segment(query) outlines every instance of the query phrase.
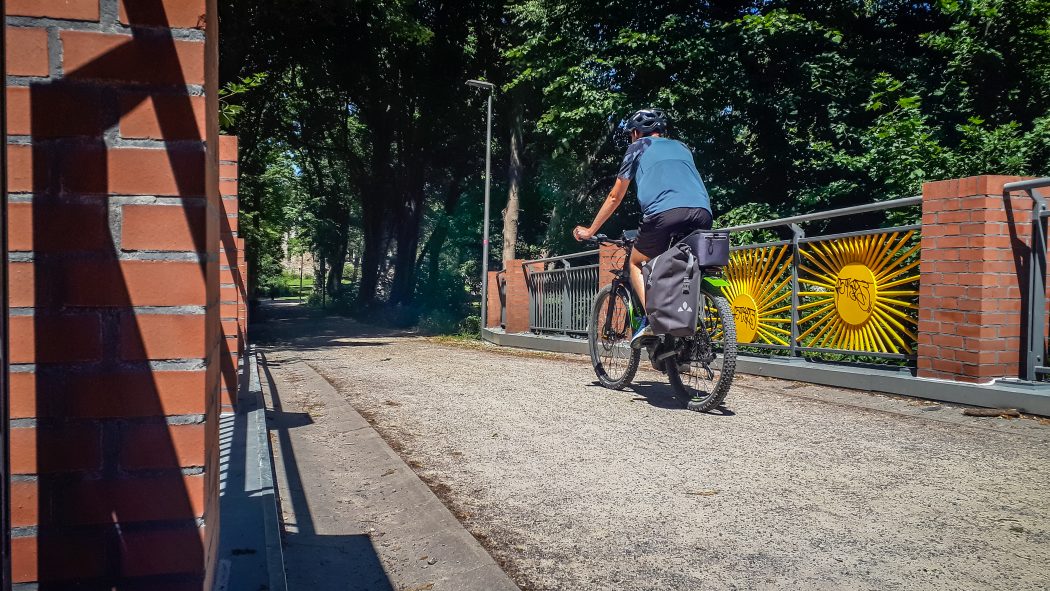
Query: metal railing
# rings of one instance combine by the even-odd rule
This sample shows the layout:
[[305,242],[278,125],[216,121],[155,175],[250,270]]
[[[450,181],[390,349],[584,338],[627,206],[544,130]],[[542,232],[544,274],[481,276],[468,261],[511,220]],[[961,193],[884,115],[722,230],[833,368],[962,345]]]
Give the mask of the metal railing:
[[572,262],[579,259],[598,256],[598,249],[569,255],[525,261],[523,265],[529,293],[529,330],[539,333],[554,333],[568,335],[586,335],[588,318],[592,301],[599,290],[599,266],[598,262],[574,266]]
[[[919,224],[811,237],[806,237],[802,223],[921,205],[921,197],[910,197],[726,228],[732,232],[788,227],[791,239],[734,247],[725,275],[731,286],[727,293],[737,319],[737,333],[742,345],[781,354],[826,353],[908,360],[915,357],[917,316]],[[591,302],[601,287],[599,263],[572,264],[582,258],[597,256],[598,250],[523,262],[529,293],[529,327],[532,332],[585,335]]]
[[1021,378],[1030,381],[1045,380],[1050,371],[1050,367],[1046,366],[1047,348],[1047,276],[1046,262],[1047,250],[1047,219],[1050,215],[1047,200],[1036,190],[1050,187],[1050,177],[1031,180],[1008,183],[1003,186],[1003,198],[1009,203],[1009,194],[1013,192],[1025,192],[1033,201],[1031,216],[1031,244],[1028,256],[1028,273],[1026,291],[1026,303],[1022,325],[1026,353],[1022,361]]
[[807,237],[802,224],[816,221],[921,205],[922,197],[916,196],[725,228],[732,233],[786,227],[792,236],[786,240],[733,247],[725,275],[731,286],[725,291],[737,319],[737,338],[742,346],[793,356],[809,353],[857,356],[901,360],[914,360],[917,338],[917,310],[920,225],[916,224]]

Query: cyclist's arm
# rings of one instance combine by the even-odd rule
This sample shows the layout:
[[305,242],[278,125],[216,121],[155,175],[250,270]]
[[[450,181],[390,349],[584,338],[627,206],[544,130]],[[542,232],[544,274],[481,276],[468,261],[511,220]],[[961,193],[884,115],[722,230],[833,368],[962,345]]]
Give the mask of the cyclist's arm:
[[596,216],[592,224],[588,229],[592,235],[598,232],[603,224],[609,219],[622,202],[630,183],[630,179],[626,179],[617,177],[614,185]]

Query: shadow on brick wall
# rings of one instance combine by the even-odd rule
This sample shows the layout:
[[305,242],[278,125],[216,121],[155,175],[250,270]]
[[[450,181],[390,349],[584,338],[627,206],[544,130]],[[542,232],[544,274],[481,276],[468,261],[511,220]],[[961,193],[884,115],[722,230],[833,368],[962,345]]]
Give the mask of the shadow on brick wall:
[[[14,158],[31,157],[31,199],[14,206],[31,212],[31,243],[34,289],[33,314],[15,322],[32,322],[31,343],[21,361],[35,371],[36,413],[35,461],[37,521],[35,549],[30,525],[16,541],[16,581],[40,580],[39,589],[200,589],[206,562],[202,525],[211,477],[203,471],[212,452],[212,426],[219,377],[216,363],[204,363],[216,352],[218,328],[206,329],[203,313],[218,300],[212,297],[209,242],[204,140],[187,86],[180,53],[203,40],[177,41],[168,27],[162,0],[123,2],[131,28],[132,36],[61,30],[65,74],[29,85],[31,152]],[[121,117],[151,102],[162,141],[122,139]],[[185,233],[193,245],[183,249],[173,241]],[[157,193],[186,200],[154,200]]]

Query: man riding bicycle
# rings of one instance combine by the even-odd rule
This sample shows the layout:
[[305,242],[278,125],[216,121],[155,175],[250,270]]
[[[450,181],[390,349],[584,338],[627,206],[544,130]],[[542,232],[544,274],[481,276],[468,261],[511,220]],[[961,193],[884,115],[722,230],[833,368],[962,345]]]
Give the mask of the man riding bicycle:
[[[594,236],[620,205],[633,178],[636,182],[637,195],[643,216],[630,261],[630,281],[644,309],[645,303],[645,288],[641,268],[644,263],[668,249],[672,235],[685,235],[695,230],[712,228],[712,217],[709,195],[694,163],[692,151],[682,142],[664,137],[667,127],[667,120],[663,110],[644,109],[636,112],[626,121],[625,130],[629,132],[631,141],[619,170],[615,184],[589,227],[577,226],[572,232],[577,241],[587,240]],[[642,323],[631,342],[653,335],[647,317],[643,317]]]

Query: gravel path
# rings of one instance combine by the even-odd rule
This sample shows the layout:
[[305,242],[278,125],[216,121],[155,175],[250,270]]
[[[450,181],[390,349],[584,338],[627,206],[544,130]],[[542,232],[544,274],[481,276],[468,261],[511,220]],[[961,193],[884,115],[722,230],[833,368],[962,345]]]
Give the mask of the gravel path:
[[524,589],[1050,589],[1050,427],[1038,421],[964,418],[958,408],[750,376],[737,378],[722,416],[681,411],[660,373],[640,372],[633,391],[614,392],[596,386],[590,365],[579,357],[527,354],[479,346],[457,346],[411,335],[383,333],[340,318],[314,316],[297,307],[273,307],[259,337],[270,359],[303,360],[321,374],[392,443]]

